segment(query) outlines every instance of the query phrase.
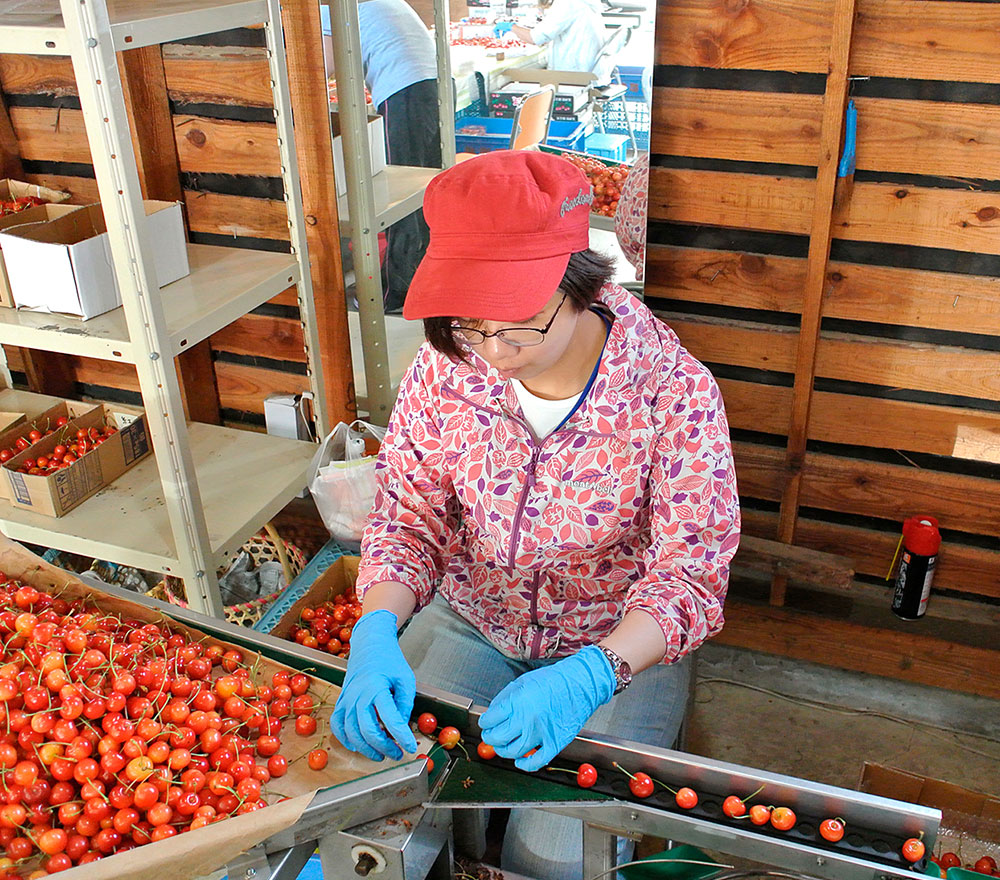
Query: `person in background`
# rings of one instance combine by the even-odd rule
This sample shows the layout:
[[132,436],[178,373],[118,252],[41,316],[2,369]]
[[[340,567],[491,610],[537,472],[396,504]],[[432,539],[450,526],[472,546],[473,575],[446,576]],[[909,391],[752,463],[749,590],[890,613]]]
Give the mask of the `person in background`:
[[[438,105],[436,50],[432,36],[415,11],[403,0],[360,0],[358,7],[360,40],[365,81],[377,111],[384,119],[387,163],[395,165],[441,167],[441,153]],[[389,227],[383,273],[385,312],[399,312],[402,308],[411,279],[427,247],[430,233],[420,209]],[[332,27],[329,6],[323,5],[321,9],[328,77],[333,71]]]
[[636,281],[643,281],[646,250],[648,192],[649,180],[649,154],[645,153],[634,163],[622,187],[614,218],[614,227],[618,242],[625,257],[635,269]]
[[[674,332],[626,290],[611,282],[612,261],[589,249],[590,186],[582,171],[558,156],[533,151],[499,151],[470,158],[434,178],[424,196],[432,241],[411,286],[403,316],[424,321],[426,340],[403,380],[376,466],[376,499],[362,542],[357,590],[364,612],[354,629],[345,680],[330,723],[344,746],[376,761],[418,748],[409,726],[417,680],[489,706],[480,721],[482,739],[524,772],[539,772],[584,729],[662,747],[672,746],[686,708],[692,651],[721,629],[730,562],[739,542],[739,504],[727,423],[720,392],[710,372],[683,348]],[[583,824],[577,819],[515,808],[506,826],[501,869],[546,880],[580,878]],[[416,612],[400,638],[396,632]]]
[[511,32],[526,44],[549,45],[548,69],[553,70],[583,72],[593,72],[596,77],[596,85],[609,84],[615,61],[609,54],[602,54],[602,49],[610,34],[606,29],[601,14],[601,0],[539,0],[539,8],[548,9],[541,22],[532,28],[509,22],[500,22],[494,32]]

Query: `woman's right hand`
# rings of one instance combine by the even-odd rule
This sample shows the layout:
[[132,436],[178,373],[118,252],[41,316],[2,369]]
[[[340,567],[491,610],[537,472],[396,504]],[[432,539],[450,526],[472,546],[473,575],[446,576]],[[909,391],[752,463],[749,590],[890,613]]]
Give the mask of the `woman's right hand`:
[[416,754],[417,744],[408,723],[416,694],[415,677],[399,646],[396,614],[386,610],[376,610],[363,615],[354,626],[346,674],[331,720],[332,732],[346,748],[364,755],[375,762],[386,758],[401,759],[404,751]]

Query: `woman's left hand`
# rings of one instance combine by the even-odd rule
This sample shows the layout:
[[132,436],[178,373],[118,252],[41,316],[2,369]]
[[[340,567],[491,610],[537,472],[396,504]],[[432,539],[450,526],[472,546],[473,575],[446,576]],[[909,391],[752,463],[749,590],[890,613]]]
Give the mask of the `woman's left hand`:
[[[589,645],[571,656],[553,664],[524,674],[508,685],[495,697],[480,720],[483,738],[502,758],[515,759],[515,765],[522,770],[532,773],[547,765],[575,738],[594,711],[612,698],[617,683],[611,664],[599,648]],[[538,750],[527,756],[532,749]]]

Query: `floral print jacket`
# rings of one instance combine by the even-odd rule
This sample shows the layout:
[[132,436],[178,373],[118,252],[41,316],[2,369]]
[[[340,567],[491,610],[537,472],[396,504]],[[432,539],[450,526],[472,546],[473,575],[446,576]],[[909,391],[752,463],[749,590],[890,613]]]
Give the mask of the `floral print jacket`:
[[357,593],[382,580],[403,583],[413,590],[420,608],[439,590],[450,606],[507,656],[517,658],[562,657],[603,639],[630,609],[643,609],[661,625],[668,646],[664,662],[675,661],[721,629],[730,562],[739,542],[739,505],[727,422],[719,390],[711,374],[682,347],[674,332],[624,289],[608,283],[598,296],[614,316],[597,377],[586,399],[562,428],[537,443],[524,421],[515,392],[486,362],[473,353],[470,364],[456,364],[424,343],[404,378],[377,464],[375,502],[364,537]]

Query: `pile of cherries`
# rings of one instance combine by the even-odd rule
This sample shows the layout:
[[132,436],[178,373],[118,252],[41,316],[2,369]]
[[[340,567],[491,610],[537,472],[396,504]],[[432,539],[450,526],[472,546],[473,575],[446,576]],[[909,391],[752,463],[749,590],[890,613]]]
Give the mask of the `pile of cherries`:
[[39,427],[35,422],[28,431],[17,438],[12,446],[0,449],[0,463],[8,461],[45,437],[50,435],[67,424],[69,420],[67,416],[61,416],[50,423],[48,421],[44,427]]
[[[930,855],[929,860],[937,866],[940,872],[940,876],[944,878],[948,869],[954,867],[963,867],[962,859],[955,852],[949,851],[943,853],[939,856]],[[1000,876],[998,869],[997,861],[991,855],[983,855],[973,863],[965,866],[968,870],[972,870],[988,876]]]
[[22,212],[32,207],[46,204],[46,201],[35,196],[23,196],[10,200],[0,200],[0,216],[4,216]]
[[[169,627],[104,612],[92,604],[51,595],[0,574],[0,852],[0,880],[54,873],[264,807],[263,786],[288,772],[289,760],[281,753],[283,720],[294,717],[295,732],[311,737],[318,727],[307,675],[280,670],[265,684],[240,651],[206,643]],[[316,748],[306,756],[310,766],[320,770],[327,763],[327,751]]]
[[591,206],[591,213],[607,216],[614,216],[621,190],[630,170],[629,166],[625,165],[610,166],[593,157],[579,153],[567,152],[561,154],[563,158],[572,163],[586,174],[593,188],[594,200]]
[[[50,454],[25,459],[13,470],[26,474],[47,476],[69,467],[117,433],[118,429],[113,426],[107,425],[102,427],[80,428],[72,438],[68,437],[65,442],[55,446]],[[38,433],[32,430],[31,434]]]
[[334,596],[331,600],[316,604],[305,606],[300,613],[299,622],[291,628],[288,638],[306,647],[316,648],[345,659],[349,654],[351,637],[354,625],[362,614],[362,606],[353,589],[344,593]]

